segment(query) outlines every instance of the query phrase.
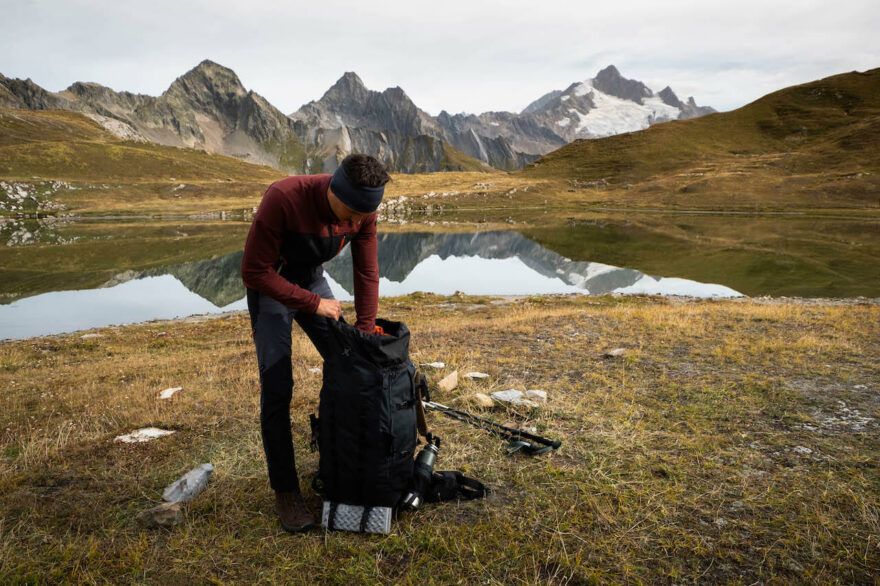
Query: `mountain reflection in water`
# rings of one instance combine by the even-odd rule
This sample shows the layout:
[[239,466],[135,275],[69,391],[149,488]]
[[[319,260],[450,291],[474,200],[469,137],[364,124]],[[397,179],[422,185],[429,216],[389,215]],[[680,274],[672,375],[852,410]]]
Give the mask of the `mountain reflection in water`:
[[[489,232],[453,234],[379,234],[378,254],[380,277],[380,296],[395,296],[420,291],[442,294],[462,293],[482,295],[573,293],[601,294],[610,292],[690,295],[701,297],[728,297],[741,295],[728,287],[675,278],[652,277],[635,270],[567,259],[514,232]],[[240,270],[242,255],[241,251],[216,258],[141,272],[126,271],[98,289],[47,293],[19,300],[0,308],[0,338],[19,338],[66,332],[102,326],[246,308]],[[351,300],[353,288],[351,248],[346,247],[339,256],[324,265],[334,295],[341,300]]]

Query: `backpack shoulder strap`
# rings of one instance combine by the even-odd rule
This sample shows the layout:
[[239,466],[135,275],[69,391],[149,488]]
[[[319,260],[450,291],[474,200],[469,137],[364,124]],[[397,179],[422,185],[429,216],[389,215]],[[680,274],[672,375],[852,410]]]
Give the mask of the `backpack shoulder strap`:
[[424,408],[422,401],[425,400],[430,401],[426,377],[417,370],[415,370],[414,379],[416,394],[415,398],[416,418],[417,427],[419,434],[429,440],[429,434],[427,426]]

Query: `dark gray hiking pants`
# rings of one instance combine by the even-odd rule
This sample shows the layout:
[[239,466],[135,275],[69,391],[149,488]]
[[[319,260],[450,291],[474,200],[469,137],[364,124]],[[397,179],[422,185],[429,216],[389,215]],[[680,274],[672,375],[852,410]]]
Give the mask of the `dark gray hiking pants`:
[[[258,362],[261,387],[260,404],[261,435],[267,463],[270,486],[277,491],[299,491],[291,430],[290,407],[293,385],[291,359],[291,338],[292,322],[296,321],[315,346],[321,356],[325,356],[328,331],[327,318],[293,309],[253,289],[247,289],[247,299]],[[334,299],[325,277],[321,276],[306,288],[324,298]]]

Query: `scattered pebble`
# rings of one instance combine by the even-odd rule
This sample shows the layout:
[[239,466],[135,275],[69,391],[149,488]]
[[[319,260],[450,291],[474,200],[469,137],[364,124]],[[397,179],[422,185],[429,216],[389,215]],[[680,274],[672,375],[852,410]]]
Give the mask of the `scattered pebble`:
[[440,369],[446,367],[445,363],[441,362],[431,362],[429,363],[424,363],[420,364],[421,369],[422,368],[427,368]]
[[801,446],[797,446],[793,448],[793,451],[799,454],[805,455],[809,455],[813,453],[813,450],[807,447]]
[[159,397],[162,401],[170,398],[179,391],[183,390],[183,387],[171,387],[173,388],[168,388],[161,391]]
[[472,403],[479,407],[486,408],[490,408],[494,407],[494,402],[490,396],[483,393],[476,393],[471,396]]
[[193,499],[204,490],[214,469],[213,465],[209,463],[204,463],[186,473],[180,478],[165,489],[162,496],[164,501],[174,503],[183,502],[187,502]]
[[451,391],[457,387],[458,383],[458,371],[454,371],[448,375],[444,378],[438,383],[438,389],[442,392],[447,392]]
[[170,527],[179,524],[183,519],[183,513],[180,503],[164,503],[160,505],[142,512],[138,516],[138,520],[148,528],[161,527]]
[[730,510],[736,512],[743,511],[746,507],[745,503],[742,501],[736,501],[730,504]]
[[720,518],[715,519],[714,524],[720,528],[726,527],[729,523],[728,521],[723,518],[719,517]]
[[91,333],[89,334],[85,334],[81,336],[80,335],[80,339],[87,339],[100,338],[104,337],[103,334],[95,333]]
[[525,396],[529,399],[539,402],[546,402],[548,397],[546,391],[534,389],[535,390],[526,390]]
[[485,379],[489,378],[489,375],[485,373],[479,372],[469,372],[464,375],[465,378],[472,379]]
[[530,408],[535,408],[539,407],[538,403],[532,400],[525,398],[526,397],[525,393],[516,389],[510,389],[503,391],[496,391],[491,393],[491,398],[499,402],[508,404],[514,406]]
[[626,350],[623,348],[618,348],[605,352],[603,356],[606,358],[622,357],[626,354]]
[[118,436],[114,440],[115,442],[132,443],[138,443],[150,441],[157,438],[175,433],[173,430],[165,430],[153,427],[146,428],[141,428],[130,433]]
[[491,398],[503,402],[511,402],[517,399],[521,399],[524,397],[524,393],[522,391],[515,389],[510,389],[502,391],[496,391],[491,393]]

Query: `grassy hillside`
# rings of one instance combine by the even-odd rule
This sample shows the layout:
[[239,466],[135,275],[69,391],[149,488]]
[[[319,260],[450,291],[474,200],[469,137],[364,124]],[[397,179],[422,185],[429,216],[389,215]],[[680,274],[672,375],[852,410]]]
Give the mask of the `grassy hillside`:
[[[268,184],[285,175],[275,169],[197,150],[168,147],[150,143],[121,140],[84,115],[66,111],[36,111],[0,109],[0,178],[8,184],[13,182],[32,194],[20,211],[31,212],[47,201],[55,202],[65,211],[108,214],[177,212],[188,213],[210,210],[250,207],[257,202]],[[5,191],[0,190],[0,213],[12,214],[12,202]]]
[[32,176],[69,181],[144,181],[167,180],[172,177],[180,181],[240,181],[273,180],[282,174],[277,170],[244,162],[235,158],[213,155],[198,150],[167,147],[151,143],[124,141],[105,131],[100,125],[83,115],[65,111],[0,110],[0,175],[7,180],[29,180]]
[[[235,158],[211,154],[199,150],[168,147],[150,143],[124,141],[107,132],[98,124],[82,114],[62,110],[40,111],[0,109],[0,180],[27,184],[37,199],[28,202],[27,212],[38,211],[36,200],[60,202],[69,212],[107,214],[190,213],[247,208],[257,205],[268,184],[286,175],[281,171],[265,166],[251,164]],[[440,143],[447,169],[483,175],[498,172],[444,143]],[[6,194],[0,190],[0,215],[14,211],[3,205]],[[47,185],[54,180],[66,185]],[[433,145],[436,141],[423,137]]]
[[526,178],[563,178],[571,181],[574,189],[590,200],[676,205],[725,204],[731,207],[746,207],[766,203],[803,205],[810,207],[877,205],[880,188],[880,160],[875,153],[880,140],[880,68],[861,73],[848,73],[777,91],[735,111],[712,114],[699,118],[658,124],[641,131],[593,140],[579,140],[548,154],[516,174]]
[[[382,300],[380,314],[406,321],[412,333],[412,356],[416,362],[444,361],[448,368],[429,374],[434,382],[452,370],[488,372],[488,381],[463,381],[456,391],[434,395],[446,405],[472,393],[512,388],[546,389],[550,401],[537,411],[483,411],[484,416],[537,428],[541,434],[564,442],[558,452],[532,458],[506,456],[504,444],[480,430],[429,413],[429,423],[443,440],[437,468],[461,470],[495,489],[489,498],[472,502],[431,504],[396,521],[389,536],[368,536],[315,530],[296,537],[283,532],[274,514],[259,431],[258,371],[246,313],[200,322],[152,323],[99,330],[103,337],[84,339],[75,334],[0,344],[0,561],[0,582],[190,583],[194,575],[210,583],[453,584],[728,583],[873,583],[880,572],[880,442],[876,366],[880,357],[878,305],[813,302],[804,304],[596,297],[528,299],[500,305],[480,298],[415,296]],[[308,414],[316,408],[321,377],[307,372],[322,361],[303,333],[293,334],[293,436],[309,507],[317,511],[320,499],[308,488],[318,457],[308,451]],[[146,530],[135,520],[140,512],[159,503],[163,488],[191,468],[209,460],[216,468],[206,491],[186,507],[183,523],[170,529]],[[149,424],[176,432],[140,446],[113,443],[114,436]],[[617,346],[628,349],[624,358],[604,359],[602,353]],[[169,402],[157,399],[162,388],[183,387]]]

